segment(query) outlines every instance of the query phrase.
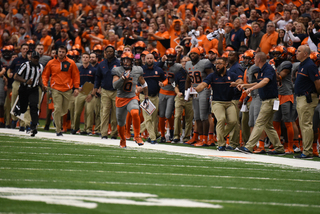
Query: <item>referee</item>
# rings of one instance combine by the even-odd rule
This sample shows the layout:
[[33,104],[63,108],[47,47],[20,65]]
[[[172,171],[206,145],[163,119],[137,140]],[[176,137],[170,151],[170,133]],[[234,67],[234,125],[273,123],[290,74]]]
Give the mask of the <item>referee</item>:
[[39,62],[40,55],[38,52],[34,51],[31,56],[31,60],[26,62],[21,65],[17,73],[15,74],[14,79],[20,82],[19,92],[20,108],[20,113],[25,113],[30,105],[31,123],[31,136],[34,137],[37,132],[38,114],[39,92],[38,86],[41,86],[42,90],[45,90],[43,85],[41,76],[43,71],[43,66]]

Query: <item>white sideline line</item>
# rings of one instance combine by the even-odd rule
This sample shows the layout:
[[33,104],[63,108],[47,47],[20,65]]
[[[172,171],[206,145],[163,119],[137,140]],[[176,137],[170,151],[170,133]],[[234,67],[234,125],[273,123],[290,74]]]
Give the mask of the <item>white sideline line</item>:
[[18,168],[4,167],[0,167],[0,170],[19,170],[40,171],[56,171],[77,172],[86,172],[107,173],[111,173],[126,174],[130,174],[151,175],[172,176],[198,177],[203,177],[220,178],[241,179],[262,180],[280,180],[284,181],[305,182],[316,182],[320,183],[320,180],[315,180],[295,179],[286,179],[278,178],[258,177],[254,177],[234,176],[229,176],[209,175],[193,174],[173,173],[164,173],[144,172],[135,172],[121,171],[117,171],[89,170],[85,170],[65,169],[50,169],[44,168],[46,169],[36,168]]
[[223,200],[198,200],[198,201],[210,203],[219,203],[236,204],[242,204],[259,205],[266,205],[277,206],[294,207],[307,207],[316,208],[320,208],[320,205],[306,204],[295,204],[287,203],[269,202],[259,202],[245,201],[241,201]]
[[47,155],[62,156],[79,156],[84,157],[86,156],[91,157],[96,155],[91,155],[75,154],[71,154],[63,153],[65,154],[55,153],[43,153],[27,152],[5,152],[1,151],[0,154],[12,154],[10,153],[19,154],[23,154],[38,155]]
[[177,184],[170,184],[148,183],[144,183],[122,182],[111,182],[105,181],[101,182],[91,181],[76,181],[54,180],[47,180],[25,179],[0,179],[0,181],[11,182],[42,182],[47,183],[45,182],[51,183],[49,182],[58,183],[58,182],[65,183],[69,182],[76,183],[81,183],[100,184],[121,185],[143,186],[147,186],[168,187],[173,187],[194,188],[201,188],[222,189],[236,190],[253,191],[259,191],[278,192],[287,192],[294,193],[319,194],[320,192],[318,191],[293,190],[275,189],[268,189],[254,188],[234,187],[212,186],[199,185]]
[[[275,165],[282,165],[290,166],[296,168],[305,168],[320,169],[320,165],[318,161],[307,160],[303,160],[291,158],[277,157],[263,155],[253,154],[248,155],[236,152],[221,152],[216,150],[191,147],[184,147],[171,145],[167,145],[163,144],[153,145],[146,143],[143,147],[139,147],[135,142],[131,141],[127,141],[127,150],[132,149],[143,151],[150,149],[154,151],[159,151],[175,153],[181,154],[196,155],[206,157],[214,157],[218,159],[222,159],[242,161],[249,162],[258,162],[267,163]],[[113,146],[119,146],[119,140],[111,140],[113,139],[102,140],[98,138],[86,136],[77,136],[66,134],[62,137],[58,137],[53,133],[42,132],[40,131],[33,140],[36,139],[40,139],[44,138],[51,139],[62,142],[86,145]],[[30,139],[30,136],[26,135],[25,133],[19,132],[15,129],[4,129],[0,129],[0,133],[12,135],[21,137],[25,139]],[[125,149],[122,151],[125,153]]]

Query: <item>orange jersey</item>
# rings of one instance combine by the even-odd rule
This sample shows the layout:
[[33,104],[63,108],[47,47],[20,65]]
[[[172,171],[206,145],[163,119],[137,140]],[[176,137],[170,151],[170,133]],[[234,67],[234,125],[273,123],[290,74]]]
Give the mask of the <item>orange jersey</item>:
[[181,15],[182,20],[186,19],[185,18],[185,11],[186,9],[190,9],[192,12],[193,6],[193,4],[191,3],[187,4],[189,5],[184,4],[180,5],[177,11],[177,12],[182,14]]
[[[98,44],[102,44],[103,43],[98,40],[94,39],[89,36],[87,32],[85,32],[82,34],[82,38],[83,37],[90,41],[90,46],[92,50],[94,46],[94,45]],[[93,35],[102,39],[106,38],[101,34],[97,34],[99,35]]]
[[169,30],[168,32],[170,37],[170,46],[171,48],[175,48],[177,45],[175,41],[174,43],[174,39],[176,39],[180,34],[180,30],[178,31],[174,30],[174,26],[172,25]]
[[51,75],[50,86],[51,88],[64,92],[70,90],[74,88],[79,88],[80,82],[80,74],[75,62],[67,57],[65,57],[63,61],[61,61],[57,58],[55,58],[49,61],[47,65],[46,65],[42,75],[42,78],[44,86],[48,86],[48,82]]
[[214,40],[209,41],[206,36],[205,37],[202,41],[198,43],[198,45],[203,47],[205,49],[206,53],[207,54],[208,54],[210,49],[218,49],[218,45],[219,41],[216,39],[212,39]]
[[[157,45],[156,47],[159,51],[161,55],[161,56],[165,55],[166,48],[159,42],[161,41],[157,41]],[[168,31],[163,32],[165,33],[158,32],[155,34],[156,36],[163,37],[166,39],[169,39],[170,35],[169,35]]]

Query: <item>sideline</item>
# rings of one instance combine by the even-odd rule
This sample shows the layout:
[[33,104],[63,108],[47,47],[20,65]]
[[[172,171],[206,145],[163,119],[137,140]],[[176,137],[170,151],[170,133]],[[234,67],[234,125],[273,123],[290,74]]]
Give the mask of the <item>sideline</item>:
[[[167,152],[186,154],[198,155],[208,157],[223,158],[231,160],[235,160],[251,162],[256,162],[281,165],[303,168],[308,168],[320,170],[320,161],[304,160],[291,158],[277,157],[264,155],[252,154],[243,154],[239,152],[221,151],[200,148],[176,146],[168,144],[156,144],[154,145],[147,143],[140,147],[133,141],[127,139],[127,148],[132,148],[149,149]],[[17,129],[5,129],[1,128],[0,133],[14,135],[19,136],[30,137],[30,139],[43,138],[52,139],[61,141],[74,142],[80,142],[86,144],[97,144],[118,146],[120,140],[107,139],[102,140],[102,138],[79,135],[64,134],[63,137],[57,137],[55,133],[43,132],[39,131],[35,138],[31,138],[29,135],[24,132],[21,132]]]

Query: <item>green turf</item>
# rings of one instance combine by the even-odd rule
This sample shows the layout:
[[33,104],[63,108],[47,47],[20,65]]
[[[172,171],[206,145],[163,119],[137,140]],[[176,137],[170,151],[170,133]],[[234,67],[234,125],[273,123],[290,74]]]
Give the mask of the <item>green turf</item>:
[[[136,192],[154,194],[161,198],[187,199],[222,205],[222,209],[202,208],[193,208],[125,205],[98,203],[98,207],[94,209],[79,208],[70,206],[48,204],[41,202],[18,201],[0,198],[0,213],[150,213],[154,214],[173,213],[260,213],[319,213],[320,204],[319,200],[320,188],[320,171],[267,164],[238,161],[231,161],[226,159],[168,153],[148,150],[140,147],[136,149],[121,149],[114,146],[106,146],[64,142],[41,139],[18,137],[0,134],[0,187],[74,189],[117,191]],[[256,203],[242,204],[238,201],[258,202]],[[218,202],[207,202],[212,200],[223,200]],[[270,202],[280,203],[272,206]],[[300,204],[295,207],[291,204]],[[133,199],[137,201],[144,199]]]

